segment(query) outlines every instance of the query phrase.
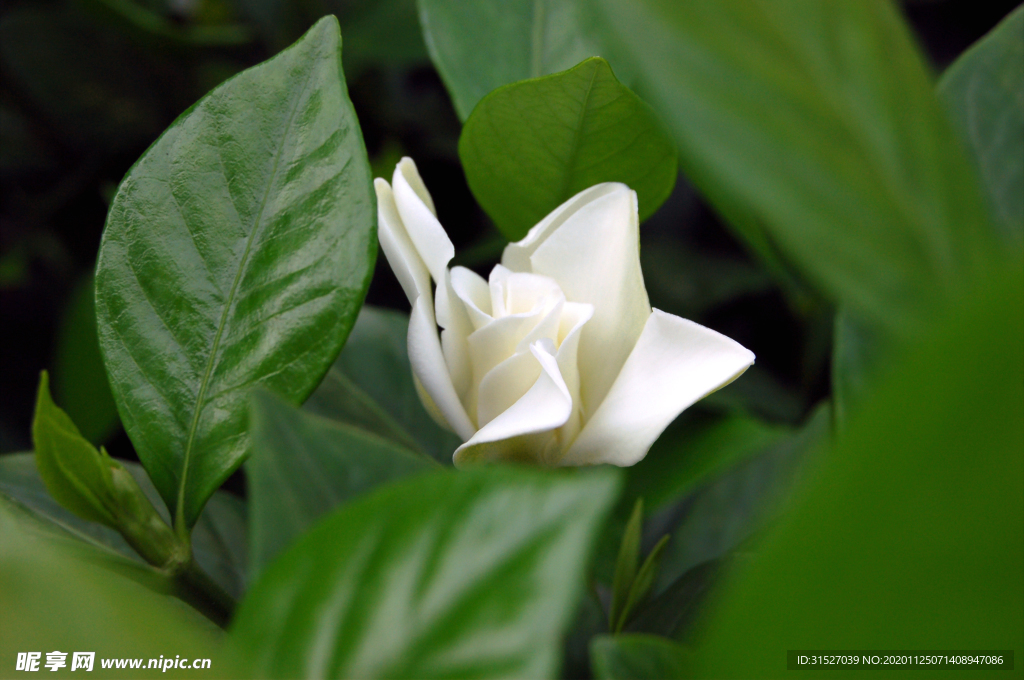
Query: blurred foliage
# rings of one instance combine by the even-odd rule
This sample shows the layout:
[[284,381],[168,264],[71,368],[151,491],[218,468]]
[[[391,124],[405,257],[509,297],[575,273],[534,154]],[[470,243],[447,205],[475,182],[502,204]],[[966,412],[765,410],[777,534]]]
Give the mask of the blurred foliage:
[[[1020,649],[1024,640],[1024,456],[1024,366],[1020,340],[1024,335],[1024,276],[1016,260],[946,314],[934,335],[920,342],[888,371],[881,388],[850,420],[848,433],[816,469],[813,481],[800,492],[776,531],[765,538],[755,559],[731,577],[702,637],[689,671],[696,677],[788,677],[782,654],[786,649],[832,649],[839,642],[862,649]],[[852,677],[857,671],[816,672],[816,677]],[[737,640],[743,640],[743,654],[737,654]],[[878,671],[865,669],[860,673],[868,678]],[[972,668],[974,676],[992,671]]]
[[[222,632],[176,599],[157,594],[111,569],[87,554],[88,549],[39,528],[23,510],[0,496],[0,611],[5,613],[0,652],[9,673],[19,651],[67,651],[65,673],[71,669],[71,651],[95,651],[94,674],[105,675],[100,667],[100,658],[143,657],[147,659],[176,654],[186,658],[208,658],[219,677],[234,677],[228,656],[221,652]],[[169,677],[163,671],[143,669],[132,674],[136,677]],[[195,670],[170,670],[172,676],[195,674]],[[10,613],[17,612],[16,625]]]
[[992,205],[1008,240],[1019,246],[1024,242],[1024,165],[1019,160],[1024,157],[1024,96],[1019,85],[1024,79],[1024,7],[1019,7],[966,53],[943,75],[939,85],[939,91],[974,156],[985,182]]

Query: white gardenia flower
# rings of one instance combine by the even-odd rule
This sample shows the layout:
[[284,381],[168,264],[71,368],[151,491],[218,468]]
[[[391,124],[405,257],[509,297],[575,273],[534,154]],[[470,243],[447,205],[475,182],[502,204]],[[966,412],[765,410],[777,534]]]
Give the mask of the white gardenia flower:
[[620,182],[595,185],[568,200],[531,229],[523,240],[508,245],[488,280],[463,267],[447,268],[455,249],[437,218],[432,200],[411,158],[400,160],[390,185],[382,178],[375,179],[380,244],[412,305],[407,346],[419,394],[430,414],[465,441],[453,454],[457,467],[478,460],[520,460],[551,466],[610,464],[627,467],[640,461],[667,425],[685,408],[738,377],[754,362],[754,355],[736,342],[698,324],[650,307],[640,267],[637,196]]

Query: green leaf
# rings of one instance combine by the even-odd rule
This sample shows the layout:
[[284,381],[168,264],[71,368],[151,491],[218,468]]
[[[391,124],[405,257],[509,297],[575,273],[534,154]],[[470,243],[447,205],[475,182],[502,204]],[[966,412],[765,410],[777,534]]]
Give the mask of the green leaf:
[[94,277],[90,275],[83,278],[72,291],[57,332],[53,374],[54,391],[69,417],[76,423],[85,439],[97,445],[109,439],[120,423],[99,348],[96,327]]
[[573,195],[600,182],[624,182],[638,194],[640,220],[646,219],[669,197],[676,180],[677,162],[675,143],[652,109],[616,79],[605,59],[592,57],[564,72],[504,86],[483,98],[465,123],[459,143],[459,153],[468,183],[476,199],[507,238],[512,241],[521,240],[532,226]]
[[251,564],[255,573],[259,571],[325,514],[334,508],[377,486],[410,474],[437,468],[436,462],[365,431],[304,413],[268,393],[253,394],[251,419],[253,436],[253,454],[247,467],[250,505]]
[[643,496],[651,513],[697,489],[702,484],[741,462],[754,456],[777,444],[791,434],[791,428],[767,423],[753,417],[737,414],[729,414],[724,416],[709,418],[685,416],[673,423],[654,444],[646,457],[627,471],[627,481],[623,497],[629,499]]
[[500,86],[565,70],[587,58],[601,53],[593,39],[584,29],[588,22],[584,7],[574,0],[476,0],[468,2],[447,2],[443,0],[419,0],[420,16],[428,50],[449,91],[460,119],[465,121],[481,99]]
[[40,380],[32,429],[37,464],[40,475],[50,493],[61,505],[82,518],[116,528],[118,523],[115,513],[115,503],[109,458],[94,447],[81,435],[72,420],[52,401],[47,373],[43,370]]
[[650,633],[682,640],[688,631],[688,627],[701,613],[709,590],[722,567],[720,560],[712,560],[691,568],[670,585],[659,595],[637,609],[625,630],[632,632]]
[[626,612],[631,588],[635,579],[639,562],[640,546],[643,522],[643,498],[637,498],[632,512],[623,532],[612,584],[612,597],[609,612],[609,629],[616,633],[622,628],[618,624]]
[[635,609],[646,601],[653,587],[659,570],[661,555],[670,538],[670,535],[664,535],[655,545],[639,569],[630,587],[627,600],[619,618],[615,625],[614,632],[620,633],[633,616]]
[[679,146],[681,170],[744,235],[752,225],[768,236],[766,244],[812,280],[823,291],[871,323],[907,333],[917,330],[938,299],[961,293],[990,262],[996,247],[978,182],[935,96],[926,66],[897,10],[886,1],[832,2],[825,0],[674,2],[670,0],[600,0],[601,27],[617,50],[612,56],[631,64],[639,75],[635,87],[666,120]]
[[656,442],[643,460],[626,470],[626,486],[615,512],[603,531],[595,566],[596,578],[603,583],[611,583],[617,552],[631,506],[641,495],[651,514],[660,512],[697,491],[702,485],[711,484],[715,478],[784,442],[791,433],[791,428],[765,423],[757,419],[737,414],[711,417],[688,411],[670,425]]
[[247,503],[231,493],[218,491],[210,498],[193,530],[192,537],[193,554],[200,567],[223,589],[236,600],[242,596],[249,580],[248,550]]
[[57,502],[47,489],[39,474],[34,452],[6,454],[0,456],[0,494],[19,503],[67,533],[85,542],[120,554],[135,559],[139,558],[117,531],[106,526],[80,517]]
[[1006,274],[949,312],[928,338],[909,349],[871,400],[858,411],[814,479],[792,504],[784,520],[762,542],[757,559],[735,571],[705,632],[691,671],[693,677],[791,677],[779,654],[786,649],[878,649],[896,644],[905,649],[1013,649],[1018,659],[1024,648],[1024,451],[1024,279],[1019,262],[1009,263]]
[[1019,247],[1024,241],[1024,145],[1024,5],[1019,7],[957,59],[944,73],[938,85],[938,94],[946,105],[958,129],[963,135],[978,166],[990,199],[1008,240]]
[[361,427],[415,450],[424,450],[440,462],[450,464],[455,450],[462,442],[456,435],[441,427],[429,416],[416,392],[407,352],[408,315],[385,309],[364,305],[343,350],[321,385],[304,406],[309,411],[333,420],[337,420]]
[[[39,519],[84,543],[141,562],[141,558],[116,530],[78,517],[55,501],[40,478],[33,452],[0,455],[0,494],[31,510]],[[234,597],[239,597],[244,590],[247,571],[246,511],[244,502],[230,494],[219,490],[211,499],[192,532],[193,553],[197,562],[222,588]],[[165,521],[170,519],[162,500],[141,466],[132,462],[118,461],[133,477]]]
[[841,432],[845,427],[851,411],[870,397],[880,368],[893,348],[884,336],[844,308],[840,308],[835,314],[831,372],[834,413],[837,427]]
[[120,186],[108,216],[97,267],[97,311],[100,342],[123,423],[144,465],[173,513],[179,532],[193,525],[207,499],[241,463],[247,452],[247,395],[254,386],[263,384],[298,404],[315,388],[342,346],[364,297],[376,254],[374,201],[365,149],[340,68],[340,37],[335,19],[323,18],[294,46],[219,86],[177,120],[132,168]]
[[45,671],[46,652],[57,650],[67,652],[65,673],[72,667],[72,652],[95,651],[93,673],[104,677],[111,672],[101,669],[101,658],[143,658],[143,668],[129,673],[133,677],[167,677],[171,675],[196,675],[196,670],[169,669],[169,673],[145,668],[150,658],[156,659],[171,652],[171,657],[211,659],[211,668],[218,677],[234,677],[235,673],[226,654],[221,653],[222,632],[179,601],[155,593],[82,555],[81,551],[48,534],[37,532],[10,502],[0,498],[0,616],[15,625],[5,625],[0,641],[0,656],[11,671],[19,652],[43,651],[39,669]]
[[636,634],[610,636],[608,635],[595,637],[591,642],[591,662],[596,680],[668,680],[684,677],[686,650],[678,644],[664,638],[652,635]]
[[570,475],[491,466],[457,474],[441,472],[394,483],[336,510],[266,570],[237,611],[232,633],[249,674],[270,677],[476,677],[552,677],[557,673],[563,633],[572,619],[583,584],[585,566],[600,522],[614,501],[619,480],[612,470],[580,471]]
[[366,432],[391,441],[394,445],[418,452],[423,452],[418,443],[388,414],[386,410],[362,390],[335,365],[329,371],[316,390],[304,404],[306,411],[333,421],[343,422]]
[[819,406],[801,427],[790,435],[774,441],[756,455],[737,462],[733,469],[711,480],[687,501],[686,512],[671,530],[672,538],[664,552],[656,591],[661,592],[678,578],[697,565],[723,557],[762,528],[776,516],[802,474],[816,459],[815,454],[832,436],[832,409],[828,403]]

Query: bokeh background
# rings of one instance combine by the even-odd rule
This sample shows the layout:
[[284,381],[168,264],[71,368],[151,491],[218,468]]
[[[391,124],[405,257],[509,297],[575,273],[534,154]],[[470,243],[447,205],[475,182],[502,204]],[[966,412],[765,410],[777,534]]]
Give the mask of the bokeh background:
[[[299,37],[320,15],[336,14],[342,24],[346,77],[376,176],[388,176],[401,155],[415,157],[458,252],[457,262],[487,274],[505,244],[467,189],[456,151],[461,126],[424,46],[413,0],[97,0],[55,1],[5,1],[0,10],[0,359],[0,452],[30,450],[30,424],[39,370],[50,369],[57,399],[88,437],[121,459],[136,458],[120,427],[96,347],[91,301],[91,275],[109,201],[123,175],[166,126],[209,90],[232,75],[269,57]],[[712,397],[707,408],[736,407],[772,422],[797,424],[828,392],[834,309],[798,280],[778,281],[759,268],[681,174],[674,194],[641,229],[643,266],[652,305],[705,324],[734,338],[757,353],[758,363],[742,380]],[[1016,5],[1015,1],[907,0],[902,7],[937,74]],[[405,298],[381,256],[367,300],[372,304],[408,310]],[[244,493],[244,480],[237,476],[227,486]]]

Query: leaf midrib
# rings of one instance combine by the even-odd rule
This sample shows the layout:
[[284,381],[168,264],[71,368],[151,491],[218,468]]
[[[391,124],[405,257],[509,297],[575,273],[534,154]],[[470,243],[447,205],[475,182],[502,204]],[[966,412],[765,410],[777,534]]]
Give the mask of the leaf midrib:
[[543,75],[543,57],[544,49],[546,13],[545,0],[534,0],[533,7],[532,45],[531,62],[531,78],[536,78]]
[[174,520],[175,529],[183,536],[190,530],[186,527],[184,504],[191,454],[198,427],[199,418],[203,410],[206,392],[209,386],[219,348],[231,309],[256,236],[261,231],[262,217],[272,189],[275,185],[281,158],[291,126],[313,76],[313,70],[309,69],[302,91],[289,114],[279,146],[274,155],[274,162],[259,209],[256,216],[233,282],[222,311],[208,360],[196,399],[193,415],[189,428],[183,460]]
[[558,196],[558,204],[570,198],[568,194],[572,179],[572,171],[575,169],[579,152],[583,123],[588,114],[589,100],[595,84],[600,66],[600,64],[595,64],[585,93],[577,123],[573,133],[573,138],[571,143],[565,171]]

